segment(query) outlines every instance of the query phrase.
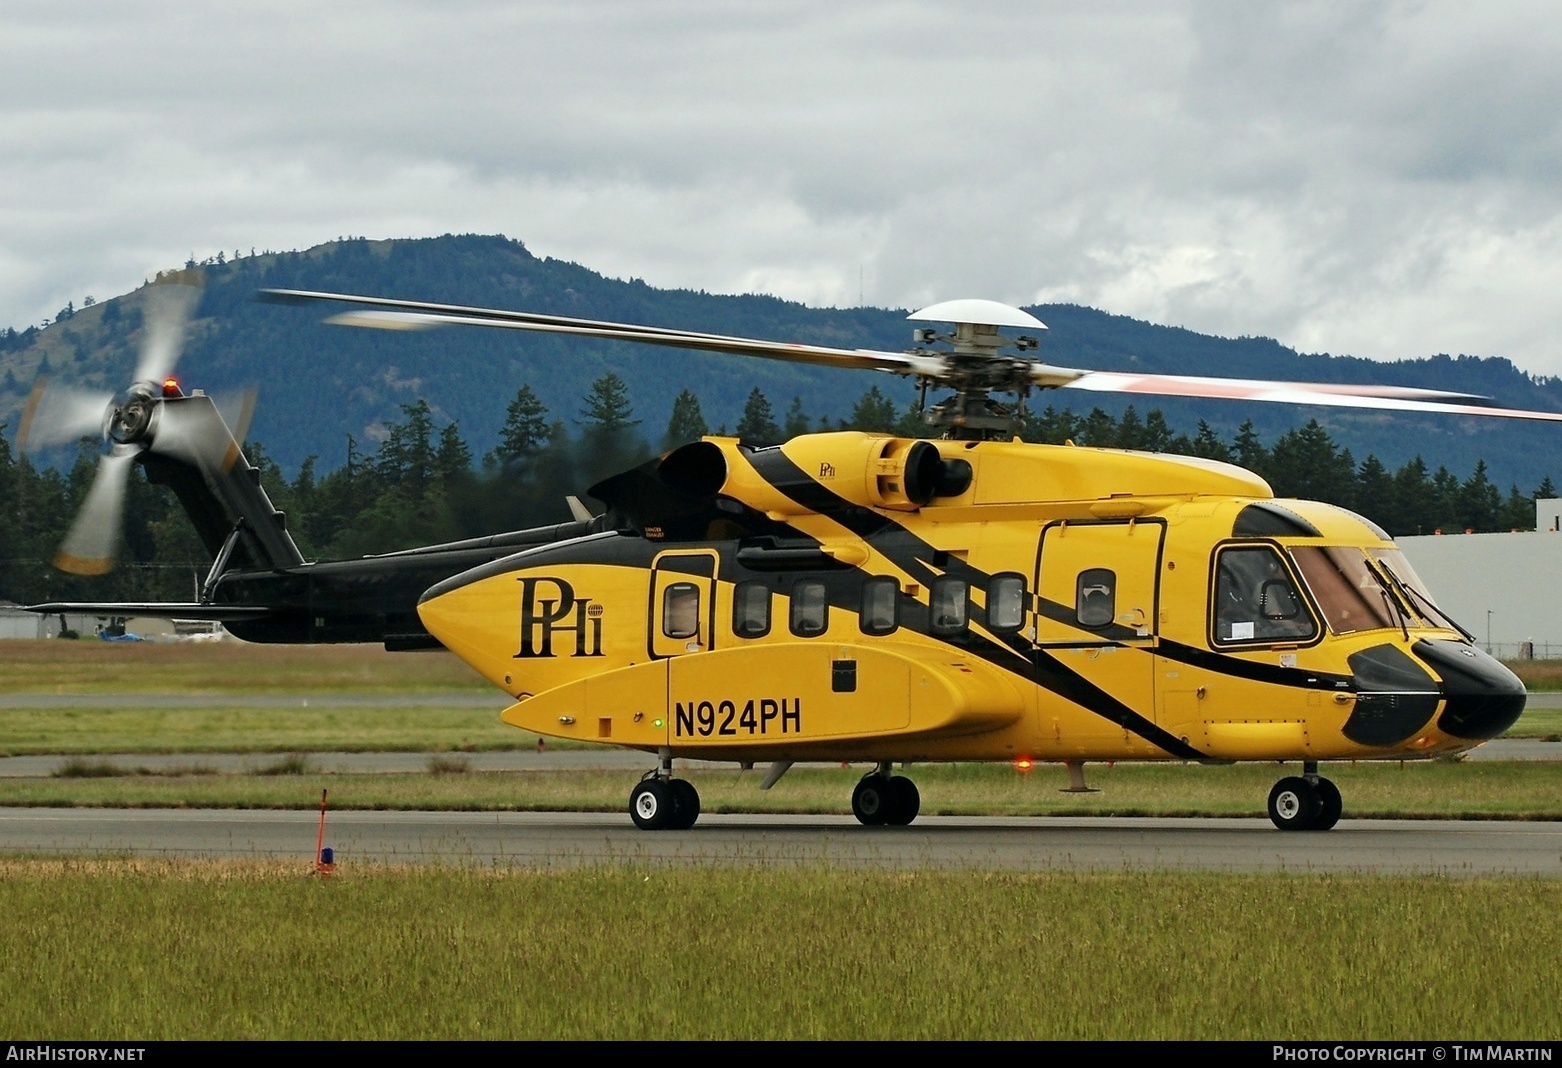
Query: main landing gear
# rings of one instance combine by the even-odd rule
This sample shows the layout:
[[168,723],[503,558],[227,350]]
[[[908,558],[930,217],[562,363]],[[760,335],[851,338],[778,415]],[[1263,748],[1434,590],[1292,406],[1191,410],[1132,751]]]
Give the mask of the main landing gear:
[[1283,778],[1271,790],[1268,801],[1268,815],[1279,830],[1328,830],[1334,827],[1340,818],[1342,809],[1342,799],[1338,788],[1329,780],[1319,776],[1316,761],[1304,762],[1303,775]]
[[863,777],[852,791],[852,811],[861,824],[870,826],[881,825],[903,826],[911,823],[917,816],[920,806],[920,794],[912,780],[904,776],[892,776],[890,762],[881,762],[876,769]]
[[647,774],[631,792],[629,805],[631,817],[635,825],[642,830],[687,830],[695,824],[700,812],[700,800],[696,789],[688,781],[672,777],[671,754],[663,749],[659,768]]

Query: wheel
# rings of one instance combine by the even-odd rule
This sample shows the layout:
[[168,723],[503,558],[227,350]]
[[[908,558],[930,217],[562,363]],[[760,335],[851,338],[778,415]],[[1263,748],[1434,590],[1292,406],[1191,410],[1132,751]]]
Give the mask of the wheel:
[[1312,829],[1319,830],[1328,830],[1333,828],[1339,820],[1342,810],[1342,797],[1336,785],[1326,778],[1320,778],[1315,786],[1321,803],[1321,811]]
[[674,794],[668,783],[658,779],[653,778],[639,782],[630,795],[630,814],[636,826],[644,830],[660,830],[672,826],[676,815],[676,804]]
[[920,796],[917,788],[912,780],[904,776],[894,776],[887,781],[887,789],[890,805],[884,821],[887,825],[902,826],[909,825],[917,816],[920,806]]
[[666,784],[671,788],[674,805],[674,817],[668,825],[670,829],[687,830],[693,826],[700,814],[700,801],[698,793],[694,786],[686,780],[672,779]]
[[874,773],[870,773],[857,783],[852,795],[852,808],[854,814],[860,823],[869,826],[881,825],[886,822],[886,818],[893,804],[888,785],[891,780]]
[[1302,777],[1288,777],[1277,782],[1271,791],[1268,801],[1268,815],[1279,830],[1312,830],[1323,810],[1323,803],[1318,791]]

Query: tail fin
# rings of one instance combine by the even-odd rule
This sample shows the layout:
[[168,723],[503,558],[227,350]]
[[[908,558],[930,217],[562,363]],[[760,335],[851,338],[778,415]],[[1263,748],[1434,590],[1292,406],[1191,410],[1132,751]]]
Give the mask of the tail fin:
[[305,563],[286,528],[286,516],[275,508],[260,483],[260,471],[249,463],[210,397],[198,393],[192,396],[164,398],[150,430],[150,442],[137,456],[151,482],[170,487],[189,516],[203,544],[220,566],[279,570]]

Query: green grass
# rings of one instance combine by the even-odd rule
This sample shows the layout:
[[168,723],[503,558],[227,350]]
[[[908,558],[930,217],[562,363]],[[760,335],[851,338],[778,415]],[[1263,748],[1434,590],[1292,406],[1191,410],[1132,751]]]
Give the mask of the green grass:
[[1519,738],[1544,739],[1554,741],[1562,741],[1562,708],[1537,708],[1532,705],[1526,709],[1514,726],[1505,733],[1504,737]]
[[429,693],[443,691],[492,692],[502,702],[504,697],[457,658],[444,650],[413,653],[388,653],[378,645],[302,646],[255,645],[234,641],[207,643],[113,643],[87,640],[0,641],[0,694],[176,693],[207,694],[335,693],[340,692]]
[[152,707],[24,708],[0,709],[0,754],[161,753],[348,751],[468,751],[534,748],[537,736],[502,723],[498,716],[507,703],[498,693],[492,708],[428,705],[413,706],[271,707],[223,707],[217,698],[210,707]]
[[1527,689],[1533,692],[1562,690],[1562,660],[1532,660],[1508,660],[1503,663],[1523,681]]
[[481,1039],[664,1040],[799,1039],[877,1041],[958,1039],[1552,1040],[1562,1029],[1554,966],[1562,949],[1562,881],[1311,875],[886,873],[775,868],[638,868],[630,864],[545,873],[452,869],[360,869],[323,881],[274,864],[14,861],[0,868],[0,1032],[38,1039]]
[[[0,780],[0,805],[229,808],[314,808],[327,788],[333,808],[624,812],[638,773],[633,770],[480,772],[431,764],[429,772],[412,774],[333,774],[316,760],[291,757],[257,763],[257,774],[126,775],[67,778]],[[1090,768],[1088,779],[1099,793],[1060,793],[1067,780],[1061,768],[1043,766],[1024,774],[1004,765],[919,765],[908,770],[921,790],[923,815],[1263,816],[1269,788],[1286,771],[1271,763],[1216,767],[1137,764]],[[1329,766],[1324,770],[1342,790],[1346,818],[1562,819],[1562,763],[1434,762]],[[689,771],[707,813],[848,813],[851,788],[866,768],[797,767],[768,792],[758,789],[763,769],[744,772],[724,767]]]

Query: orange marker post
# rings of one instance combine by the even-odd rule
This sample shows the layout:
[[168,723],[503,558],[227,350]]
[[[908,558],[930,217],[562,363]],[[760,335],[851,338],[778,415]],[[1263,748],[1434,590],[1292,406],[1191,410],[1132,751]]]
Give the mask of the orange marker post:
[[334,852],[324,846],[324,841],[326,814],[328,790],[322,789],[319,829],[315,854],[315,862],[314,873],[323,877],[329,877],[334,871]]

